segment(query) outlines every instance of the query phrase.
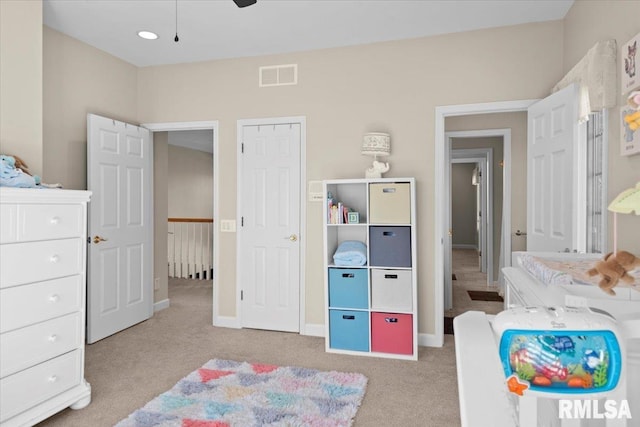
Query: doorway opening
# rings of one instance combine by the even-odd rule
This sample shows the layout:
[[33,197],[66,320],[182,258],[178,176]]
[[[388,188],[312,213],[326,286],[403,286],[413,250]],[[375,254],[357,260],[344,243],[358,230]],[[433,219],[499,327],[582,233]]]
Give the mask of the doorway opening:
[[[163,280],[155,286],[156,298],[161,300],[156,306],[156,310],[169,307],[169,280],[172,280],[172,291],[178,285],[191,291],[201,288],[210,293],[213,310],[212,324],[216,325],[219,315],[218,298],[219,288],[215,280],[219,273],[219,239],[214,220],[219,217],[219,186],[218,121],[191,122],[153,123],[142,125],[154,133],[154,161],[160,168],[155,172],[154,191],[158,203],[154,206],[156,255],[155,260],[155,277]],[[207,279],[207,283],[196,283],[190,279]],[[176,186],[188,187],[188,191],[179,191]],[[182,174],[174,172],[186,169],[189,163],[189,170]]]
[[[524,112],[537,100],[522,100],[518,101],[512,101],[445,106],[436,107],[435,118],[435,157],[434,161],[435,205],[439,207],[435,210],[434,221],[434,292],[433,321],[435,326],[433,335],[427,335],[423,341],[425,345],[441,347],[444,341],[444,313],[445,267],[447,256],[445,256],[445,246],[448,234],[447,224],[445,220],[447,213],[446,208],[449,204],[448,196],[449,192],[445,191],[445,170],[449,163],[449,153],[446,146],[445,121],[447,117],[463,116],[498,113]],[[510,231],[511,207],[508,203],[504,205],[503,214],[505,219],[503,227],[508,230],[507,237],[503,234],[503,252],[510,255],[511,251]],[[511,173],[509,158],[512,154],[505,147],[504,160],[504,174]],[[504,194],[511,194],[511,184],[510,180],[504,180]],[[509,256],[504,256],[505,266],[510,262]]]
[[[446,267],[450,268],[451,280],[445,280],[445,317],[452,318],[468,310],[480,310],[494,314],[501,310],[501,305],[497,298],[496,271],[499,267],[499,257],[493,255],[500,252],[501,244],[501,230],[503,198],[503,179],[501,167],[504,149],[502,136],[492,137],[477,137],[472,135],[474,131],[464,132],[465,138],[453,138],[447,133],[449,144],[452,148],[449,168],[450,184],[447,189],[450,193],[451,204],[448,217],[450,236],[450,244],[445,255],[450,259]],[[450,273],[446,269],[445,276]],[[508,134],[508,129],[502,132]]]

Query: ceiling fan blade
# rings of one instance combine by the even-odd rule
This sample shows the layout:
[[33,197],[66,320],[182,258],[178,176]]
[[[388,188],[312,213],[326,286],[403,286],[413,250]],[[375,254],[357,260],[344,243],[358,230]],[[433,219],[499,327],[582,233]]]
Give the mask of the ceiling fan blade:
[[255,4],[257,0],[233,0],[238,7],[241,8],[242,8]]

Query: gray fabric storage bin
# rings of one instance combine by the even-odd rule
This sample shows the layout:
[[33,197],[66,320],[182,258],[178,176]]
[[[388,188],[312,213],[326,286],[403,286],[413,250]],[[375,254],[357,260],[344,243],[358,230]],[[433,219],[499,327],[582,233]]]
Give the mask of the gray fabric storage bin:
[[369,229],[369,236],[370,266],[393,267],[412,267],[411,256],[411,228],[408,226],[371,226]]

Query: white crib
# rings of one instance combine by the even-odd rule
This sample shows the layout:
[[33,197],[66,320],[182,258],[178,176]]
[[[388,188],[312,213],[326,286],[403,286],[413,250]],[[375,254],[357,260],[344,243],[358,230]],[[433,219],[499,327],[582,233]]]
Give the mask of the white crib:
[[[462,426],[473,426],[526,426],[520,421],[535,416],[535,426],[611,426],[640,427],[640,292],[636,289],[616,287],[616,296],[609,296],[596,286],[576,285],[546,285],[523,268],[518,258],[524,253],[515,252],[512,267],[503,269],[505,280],[504,293],[505,309],[521,306],[559,306],[588,307],[609,313],[623,325],[625,335],[626,371],[625,379],[627,386],[615,393],[622,393],[630,405],[633,418],[629,420],[558,420],[558,401],[551,399],[519,398],[508,391],[498,352],[498,340],[492,328],[492,321],[494,317],[481,312],[469,312],[454,319],[454,325]],[[584,259],[595,262],[601,255],[585,254],[529,253],[537,256],[568,259]],[[521,418],[522,409],[534,414]]]
[[[606,398],[620,402],[623,398],[629,403],[632,418],[601,419],[603,420],[559,419],[558,400],[549,398],[542,398],[525,394],[522,398],[508,390],[507,383],[499,355],[499,336],[494,332],[493,323],[495,316],[476,311],[470,311],[454,318],[454,326],[461,423],[463,427],[530,427],[534,426],[585,427],[605,426],[610,427],[636,427],[640,425],[640,414],[637,400],[629,394],[629,390],[639,383],[638,378],[627,368],[616,389],[603,396],[598,397],[601,401]],[[630,340],[640,340],[640,313],[637,320],[627,320],[623,327],[624,333],[636,333],[631,339],[625,340],[628,366],[628,344]]]

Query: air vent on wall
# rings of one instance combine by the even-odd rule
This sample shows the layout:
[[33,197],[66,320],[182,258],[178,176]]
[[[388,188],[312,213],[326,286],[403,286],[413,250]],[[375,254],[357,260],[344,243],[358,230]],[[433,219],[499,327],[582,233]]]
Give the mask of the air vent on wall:
[[285,64],[287,65],[265,66],[259,68],[259,87],[279,86],[290,85],[297,85],[297,64]]

